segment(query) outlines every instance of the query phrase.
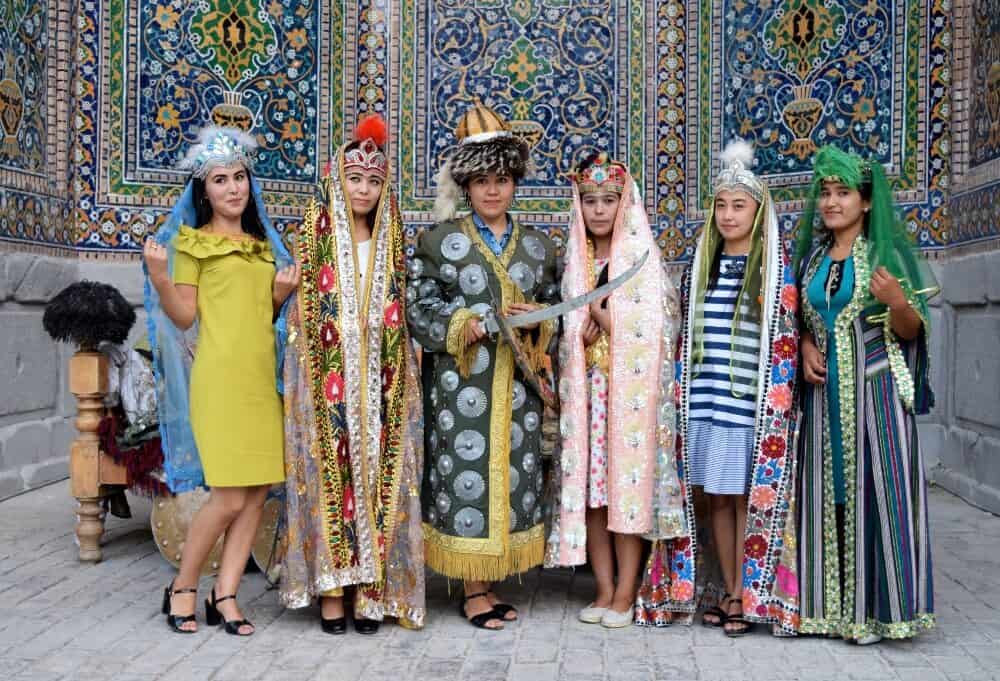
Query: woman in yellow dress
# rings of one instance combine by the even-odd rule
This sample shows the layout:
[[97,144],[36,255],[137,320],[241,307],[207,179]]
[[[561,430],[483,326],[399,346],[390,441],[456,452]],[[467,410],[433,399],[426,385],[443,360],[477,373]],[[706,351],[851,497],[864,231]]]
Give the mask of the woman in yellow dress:
[[[179,575],[164,592],[163,611],[171,628],[182,633],[196,632],[195,597],[201,566],[220,535],[225,534],[219,575],[205,606],[208,625],[224,624],[228,634],[251,635],[255,627],[243,617],[235,598],[270,484],[284,481],[282,408],[278,361],[284,333],[283,304],[298,284],[299,272],[266,215],[257,184],[251,174],[255,142],[239,130],[208,127],[183,162],[192,176],[164,228],[145,244],[146,302],[158,384],[160,424],[168,486],[177,494],[204,485],[212,489],[209,499],[193,518],[182,551]],[[195,347],[189,370],[185,358]]]

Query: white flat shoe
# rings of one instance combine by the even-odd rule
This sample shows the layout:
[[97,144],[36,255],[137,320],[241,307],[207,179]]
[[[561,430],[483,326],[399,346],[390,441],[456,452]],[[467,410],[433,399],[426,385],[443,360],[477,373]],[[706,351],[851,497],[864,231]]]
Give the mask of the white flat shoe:
[[619,613],[608,608],[601,619],[601,625],[607,628],[621,628],[629,626],[633,623],[634,615],[634,608],[630,607],[624,612]]
[[579,615],[579,621],[590,624],[598,624],[602,622],[602,618],[608,610],[608,608],[596,607],[592,604],[580,610]]
[[883,639],[880,635],[872,633],[864,636],[856,640],[857,645],[863,646],[875,644],[881,641]]

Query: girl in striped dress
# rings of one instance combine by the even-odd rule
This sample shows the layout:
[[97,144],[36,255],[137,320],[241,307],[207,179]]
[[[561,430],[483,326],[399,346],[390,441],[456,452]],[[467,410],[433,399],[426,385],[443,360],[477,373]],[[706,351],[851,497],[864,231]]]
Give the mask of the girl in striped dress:
[[[694,612],[699,591],[718,603],[703,613],[702,624],[722,628],[729,637],[745,634],[753,622],[768,622],[787,632],[795,630],[797,614],[794,543],[794,528],[787,527],[791,514],[794,466],[791,455],[786,452],[793,408],[792,389],[797,349],[796,292],[792,272],[781,246],[776,217],[766,184],[752,173],[753,148],[739,140],[723,150],[723,168],[715,180],[713,204],[682,288],[682,307],[686,313],[679,347],[679,467],[684,483],[690,539],[655,544],[640,597],[644,605],[636,619],[656,625],[669,620],[659,610]],[[694,512],[697,496],[707,500],[707,518],[702,518],[710,532],[699,532]],[[716,555],[722,584],[711,584],[705,577],[709,553]]]

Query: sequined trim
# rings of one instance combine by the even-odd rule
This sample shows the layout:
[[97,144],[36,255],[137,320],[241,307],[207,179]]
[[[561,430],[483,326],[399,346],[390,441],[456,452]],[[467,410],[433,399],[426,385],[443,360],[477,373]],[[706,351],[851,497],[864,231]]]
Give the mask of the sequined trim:
[[934,614],[924,613],[913,620],[887,623],[871,619],[864,624],[858,624],[832,619],[825,619],[803,618],[799,631],[804,634],[839,636],[846,639],[858,639],[868,635],[875,634],[887,639],[905,639],[912,638],[923,632],[933,629],[936,625],[936,618]]

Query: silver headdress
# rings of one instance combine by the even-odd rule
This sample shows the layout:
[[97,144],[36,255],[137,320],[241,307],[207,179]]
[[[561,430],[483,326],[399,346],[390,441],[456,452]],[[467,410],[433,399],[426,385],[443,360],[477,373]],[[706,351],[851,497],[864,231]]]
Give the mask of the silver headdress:
[[178,167],[189,171],[195,177],[203,180],[214,167],[229,167],[239,164],[244,166],[248,171],[252,171],[257,148],[257,144],[253,137],[242,130],[226,127],[209,126],[202,129],[199,134],[198,143],[192,146]]
[[741,139],[735,139],[726,146],[721,155],[722,167],[713,184],[713,194],[723,190],[743,191],[749,194],[760,204],[763,200],[765,189],[763,182],[750,170],[754,159],[754,151],[752,146],[747,142]]

